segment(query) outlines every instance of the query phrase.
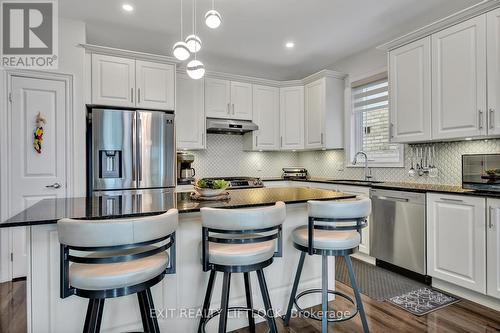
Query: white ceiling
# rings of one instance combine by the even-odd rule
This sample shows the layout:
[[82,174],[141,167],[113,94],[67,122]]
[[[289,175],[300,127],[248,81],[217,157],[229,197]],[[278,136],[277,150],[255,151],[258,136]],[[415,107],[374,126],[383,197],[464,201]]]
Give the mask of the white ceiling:
[[[215,31],[204,26],[203,16],[211,4],[211,0],[198,0],[197,22],[204,47],[197,57],[204,62],[207,69],[281,80],[301,78],[333,64],[339,60],[377,45],[481,1],[477,0],[242,0],[216,0],[216,8],[223,15],[223,24]],[[170,55],[172,44],[180,38],[180,0],[60,0],[60,16],[85,21],[87,25],[87,43],[97,44],[140,51]],[[191,33],[191,16],[192,0],[184,0],[184,35]],[[131,3],[136,9],[131,13],[126,13],[121,8],[122,3]],[[285,49],[284,42],[292,39],[296,46],[291,50]]]

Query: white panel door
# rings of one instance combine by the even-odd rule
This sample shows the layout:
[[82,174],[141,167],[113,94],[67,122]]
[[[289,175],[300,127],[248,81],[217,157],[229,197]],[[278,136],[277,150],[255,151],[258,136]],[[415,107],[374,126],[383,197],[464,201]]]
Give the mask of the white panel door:
[[230,81],[217,79],[207,78],[205,81],[205,113],[207,117],[220,118],[232,118],[231,111],[231,107],[230,103],[231,99],[230,95],[231,93],[230,85]]
[[92,103],[100,105],[135,107],[135,60],[105,55],[92,54]]
[[500,9],[497,9],[487,14],[487,35],[488,83],[488,134],[493,135],[500,135]]
[[446,139],[479,136],[486,133],[486,16],[482,15],[451,27],[432,35],[432,139]]
[[431,140],[431,38],[427,37],[394,50],[389,53],[389,61],[390,109],[392,132],[392,142],[415,142]]
[[136,60],[136,87],[137,97],[136,95],[137,106],[144,109],[148,108],[159,109],[174,110],[175,106],[175,66],[173,65],[142,61]]
[[205,129],[204,94],[204,80],[194,80],[183,74],[178,74],[176,79],[177,85],[177,104],[175,114],[177,149],[204,149],[205,137],[206,136]]
[[255,149],[270,150],[275,150],[279,149],[279,131],[280,127],[279,120],[279,88],[257,85],[253,85],[253,121],[259,126],[259,130],[253,133],[254,139],[254,145]]
[[304,87],[305,101],[305,149],[311,149],[322,148],[324,145],[324,140],[325,96],[325,89],[326,83],[324,78],[308,84]]
[[299,86],[295,87],[286,87],[280,89],[280,145],[283,150],[295,150],[304,148],[304,90],[303,86]]
[[487,294],[500,299],[500,199],[494,199],[488,198],[487,201],[488,210],[487,231]]
[[[12,216],[34,204],[42,199],[62,197],[66,197],[66,146],[68,142],[66,134],[67,101],[66,100],[67,89],[65,81],[19,77],[13,76],[11,82],[12,103],[10,111],[9,152],[9,215]],[[12,274],[14,278],[26,275],[26,233],[25,228],[14,228],[11,235],[13,259]],[[44,132],[41,147],[41,153],[36,152],[33,145],[34,133],[38,113],[46,119],[46,123],[43,127]]]
[[246,83],[231,81],[230,87],[231,93],[231,114],[233,119],[246,120],[252,120],[253,107],[252,98],[252,84]]
[[486,221],[485,217],[486,207],[486,198],[439,194],[427,194],[427,241],[428,275],[482,293],[486,293]]

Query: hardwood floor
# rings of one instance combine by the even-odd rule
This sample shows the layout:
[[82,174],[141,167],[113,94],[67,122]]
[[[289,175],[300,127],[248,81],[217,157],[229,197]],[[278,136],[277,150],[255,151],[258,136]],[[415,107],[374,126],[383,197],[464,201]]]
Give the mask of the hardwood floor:
[[26,297],[26,280],[20,280],[20,281],[0,283],[0,332],[11,333],[23,333],[27,331]]
[[[414,333],[422,332],[457,333],[461,332],[474,333],[500,332],[500,313],[472,302],[464,300],[420,317],[415,316],[386,302],[381,302],[362,295],[368,322],[371,333],[403,332]],[[289,327],[283,327],[282,319],[277,319],[279,332],[298,333],[316,333],[321,332],[321,322],[302,318],[292,318]],[[331,332],[362,332],[361,320],[357,316],[349,321],[329,325]],[[336,282],[336,289],[353,297],[352,289],[343,283]],[[336,309],[348,309],[347,301],[339,299],[334,303]],[[263,333],[267,331],[266,323],[259,323],[257,333]],[[247,333],[249,329],[241,329],[232,333]]]
[[[452,333],[483,333],[500,332],[500,313],[472,302],[464,300],[421,317],[415,316],[386,302],[380,302],[363,295],[363,301],[371,333],[404,332],[416,333],[421,332]],[[0,332],[13,333],[26,333],[26,281],[17,281],[0,284]],[[296,333],[316,333],[321,332],[320,322],[301,318],[293,318],[289,327],[283,327],[282,319],[277,319],[279,332]],[[352,320],[330,326],[332,332],[362,332],[361,323],[358,315]],[[337,281],[336,286],[338,290],[352,296],[352,289]],[[334,303],[336,309],[345,309],[349,306],[347,301],[339,299]],[[267,327],[265,323],[259,323],[257,327],[257,333],[267,332]],[[233,333],[247,333],[249,329],[241,329]]]

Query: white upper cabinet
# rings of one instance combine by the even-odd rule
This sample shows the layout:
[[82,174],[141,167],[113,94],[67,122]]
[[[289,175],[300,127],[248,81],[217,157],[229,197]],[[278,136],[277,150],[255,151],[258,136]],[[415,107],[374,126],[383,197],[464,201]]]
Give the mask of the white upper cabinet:
[[486,222],[485,215],[486,199],[478,197],[427,193],[427,242],[428,274],[434,278],[440,279],[484,294],[486,290]]
[[295,87],[286,87],[280,89],[280,147],[285,150],[295,150],[304,148],[304,86],[297,86]]
[[482,15],[435,33],[432,38],[432,139],[448,139],[479,136],[486,133],[486,15]]
[[488,198],[487,201],[488,208],[487,233],[487,294],[500,299],[500,199],[492,199]]
[[206,133],[205,128],[204,95],[204,80],[194,80],[183,74],[177,74],[177,106],[175,112],[176,134],[177,149],[204,149]]
[[175,104],[175,66],[173,65],[142,61],[136,60],[136,89],[137,93],[136,100],[137,101],[136,105],[141,108],[163,109],[174,110]]
[[322,148],[324,143],[325,121],[324,122],[325,112],[325,79],[321,79],[306,85],[305,86],[305,148],[308,149]]
[[231,98],[230,96],[231,92],[230,85],[230,81],[218,79],[208,78],[205,81],[205,112],[207,117],[220,118],[231,118],[231,104],[230,106]]
[[96,54],[92,54],[91,85],[93,104],[102,105],[147,108],[173,110],[175,106],[175,65],[150,62],[112,56]]
[[228,119],[251,120],[252,118],[252,85],[247,83],[237,82],[219,79],[207,78],[205,81],[205,111],[207,117]]
[[493,135],[500,135],[500,9],[487,13],[487,35],[488,83],[488,134]]
[[135,107],[135,60],[111,56],[96,54],[92,54],[92,104],[119,106],[131,107]]
[[305,149],[320,149],[324,148],[331,149],[335,149],[344,148],[343,143],[343,133],[344,124],[343,120],[344,110],[344,80],[330,77],[325,77],[305,85],[305,145]]
[[279,88],[259,85],[253,85],[252,89],[253,93],[253,122],[259,126],[259,130],[244,135],[244,145],[246,150],[278,150],[280,147],[280,118],[279,114],[280,110],[279,105]]
[[389,53],[390,110],[391,115],[392,137],[391,141],[404,143],[411,142],[427,141],[431,139],[431,38],[427,37],[394,50]]
[[246,83],[231,81],[230,87],[231,95],[231,119],[248,120],[252,120],[252,84]]

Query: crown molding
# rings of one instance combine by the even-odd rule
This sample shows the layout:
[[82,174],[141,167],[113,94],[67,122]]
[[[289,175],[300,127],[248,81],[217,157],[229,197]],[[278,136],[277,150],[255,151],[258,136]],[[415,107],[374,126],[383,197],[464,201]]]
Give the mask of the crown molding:
[[313,74],[308,76],[305,78],[301,80],[303,84],[307,84],[315,81],[322,78],[328,77],[338,79],[345,79],[347,76],[347,74],[331,70],[327,70],[325,69]]
[[500,0],[484,0],[484,1],[453,14],[421,28],[378,46],[377,49],[384,51],[389,51],[430,35],[454,25],[485,13],[500,7]]
[[79,46],[85,48],[86,52],[93,53],[129,58],[157,62],[173,64],[178,64],[179,62],[176,58],[169,56],[160,55],[148,53],[127,50],[97,45],[91,44],[79,44]]

